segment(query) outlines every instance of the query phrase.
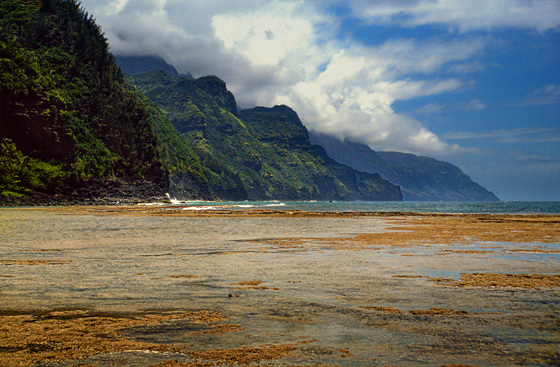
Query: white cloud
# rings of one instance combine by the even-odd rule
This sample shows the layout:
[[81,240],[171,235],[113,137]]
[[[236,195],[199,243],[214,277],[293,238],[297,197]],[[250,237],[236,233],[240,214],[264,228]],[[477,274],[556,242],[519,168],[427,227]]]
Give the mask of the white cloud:
[[[317,131],[346,137],[372,145],[377,149],[386,149],[420,153],[450,151],[458,151],[458,147],[447,144],[425,128],[417,121],[407,116],[396,114],[391,107],[395,101],[450,92],[462,88],[464,83],[456,79],[435,79],[413,80],[401,77],[416,73],[428,73],[454,59],[464,59],[480,50],[475,47],[459,46],[455,43],[442,44],[432,43],[419,44],[409,41],[391,41],[376,48],[367,48],[357,45],[352,45],[334,54],[323,71],[317,69],[316,73],[276,96],[272,103],[283,103],[293,106],[310,128]],[[461,49],[461,52],[449,52],[455,49]],[[409,59],[408,63],[402,60]]]
[[542,87],[537,90],[529,95],[526,99],[519,103],[518,106],[522,107],[531,106],[541,105],[556,104],[560,103],[560,86],[551,84]]
[[486,104],[477,99],[474,99],[469,102],[462,103],[461,105],[461,109],[468,111],[480,111],[486,108]]
[[489,30],[502,27],[536,29],[542,32],[560,27],[560,2],[556,0],[491,0],[429,0],[407,1],[381,1],[351,0],[351,5],[356,16],[372,22],[395,24],[408,27],[427,25],[436,25],[447,26],[457,29],[461,32],[466,32],[474,30]]
[[[391,39],[380,45],[369,47],[352,40],[333,36],[338,30],[338,21],[318,8],[316,2],[299,0],[266,0],[257,4],[239,0],[226,2],[215,0],[188,2],[177,0],[137,1],[115,0],[111,1],[83,0],[84,7],[98,19],[110,42],[112,51],[118,54],[156,54],[164,58],[181,72],[190,72],[196,76],[214,74],[225,80],[241,106],[286,104],[294,108],[308,127],[319,131],[355,139],[372,145],[377,149],[394,150],[421,153],[462,151],[457,145],[450,145],[410,116],[395,113],[391,105],[396,101],[452,92],[465,87],[463,80],[433,75],[438,71],[460,63],[477,65],[473,58],[488,46],[490,39],[483,37],[468,37],[457,40],[439,40]],[[381,9],[383,20],[391,20],[394,12],[393,2],[380,2],[378,6],[362,6],[364,14]],[[417,2],[400,8],[412,17],[421,9],[428,13],[429,3]],[[483,108],[482,104],[473,102],[472,109]]]
[[468,102],[452,103],[429,103],[413,111],[413,113],[418,114],[424,114],[428,115],[432,114],[449,112],[461,110],[468,111],[480,111],[486,108],[486,104],[477,99],[474,99]]
[[306,53],[306,48],[314,43],[313,23],[307,19],[297,16],[298,4],[291,2],[269,4],[263,7],[259,7],[258,11],[227,14],[218,14],[212,18],[212,23],[214,34],[224,45],[228,51],[241,54],[249,60],[253,65],[260,65],[277,66],[287,58],[299,54]]
[[517,128],[513,129],[506,129],[494,130],[486,132],[451,132],[444,135],[445,138],[449,140],[470,140],[474,139],[478,140],[483,139],[490,139],[500,143],[553,143],[560,142],[560,130],[551,128]]
[[438,113],[447,112],[449,109],[449,104],[447,103],[440,104],[442,103],[429,103],[413,111],[414,113],[421,114],[426,114],[428,115]]

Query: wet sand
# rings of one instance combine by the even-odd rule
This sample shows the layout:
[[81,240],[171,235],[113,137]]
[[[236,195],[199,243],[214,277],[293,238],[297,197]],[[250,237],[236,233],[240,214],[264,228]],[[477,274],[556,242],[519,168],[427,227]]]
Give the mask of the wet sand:
[[317,213],[253,210],[193,211],[167,207],[132,206],[128,207],[99,207],[0,209],[0,366],[340,366],[547,366],[560,364],[560,215],[460,215],[393,213]]

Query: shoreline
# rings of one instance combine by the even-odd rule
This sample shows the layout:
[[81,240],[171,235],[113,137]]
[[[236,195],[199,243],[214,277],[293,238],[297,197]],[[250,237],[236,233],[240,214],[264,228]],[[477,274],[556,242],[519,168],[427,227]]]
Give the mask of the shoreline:
[[219,208],[205,209],[195,205],[172,205],[165,203],[142,202],[138,203],[123,203],[107,205],[103,204],[94,204],[29,206],[0,207],[0,209],[30,209],[75,212],[73,214],[93,214],[143,216],[182,216],[186,217],[207,216],[241,216],[245,217],[256,216],[291,217],[385,217],[415,216],[420,217],[457,216],[470,217],[482,217],[486,216],[497,219],[516,218],[549,218],[552,222],[560,221],[560,214],[553,213],[472,213],[438,212],[396,211],[313,211],[297,209],[274,209],[252,208],[242,208],[219,201],[204,201],[204,206],[223,207]]

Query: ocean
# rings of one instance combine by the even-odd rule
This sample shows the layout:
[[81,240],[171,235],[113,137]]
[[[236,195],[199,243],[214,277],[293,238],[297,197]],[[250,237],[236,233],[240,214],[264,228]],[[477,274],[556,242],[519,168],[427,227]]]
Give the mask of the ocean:
[[476,214],[560,214],[560,201],[512,201],[490,202],[412,202],[408,201],[398,202],[343,201],[254,201],[232,202],[209,202],[172,200],[171,206],[177,206],[182,209],[189,210],[249,209],[296,210],[315,212],[399,212],[426,213],[453,213]]

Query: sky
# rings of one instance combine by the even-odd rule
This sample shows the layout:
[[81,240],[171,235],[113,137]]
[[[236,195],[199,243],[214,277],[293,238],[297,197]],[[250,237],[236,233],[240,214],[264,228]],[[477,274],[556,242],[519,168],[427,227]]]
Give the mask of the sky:
[[502,200],[560,200],[560,0],[262,0],[258,2],[245,0],[82,0],[82,6],[101,26],[115,55],[159,55],[183,73],[191,72],[193,76],[216,75],[225,81],[241,108],[284,104],[293,108],[308,129],[367,144],[374,150],[407,152],[431,157],[455,164],[475,181],[494,193]]

